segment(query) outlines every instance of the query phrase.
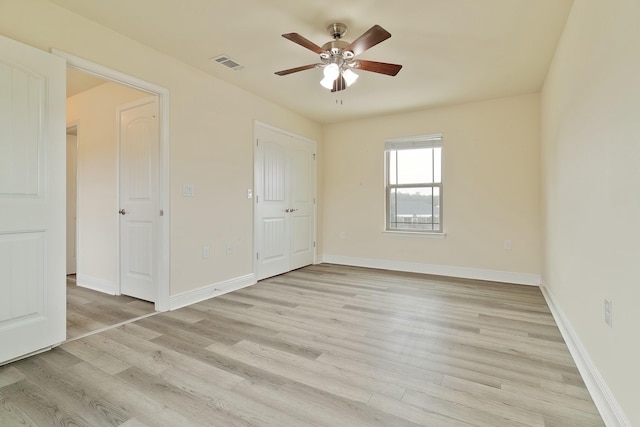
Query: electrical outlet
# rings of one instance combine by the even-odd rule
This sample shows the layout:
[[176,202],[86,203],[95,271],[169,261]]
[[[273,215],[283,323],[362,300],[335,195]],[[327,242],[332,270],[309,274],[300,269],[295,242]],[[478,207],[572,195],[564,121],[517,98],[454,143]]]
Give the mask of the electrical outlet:
[[607,299],[604,299],[604,319],[606,324],[611,328],[612,326],[612,304],[611,300]]
[[253,197],[253,193],[252,189],[247,189],[247,197],[248,199],[252,199]]
[[208,246],[203,246],[202,251],[202,258],[205,259],[209,258],[210,256],[210,247]]
[[225,248],[225,251],[226,255],[231,255],[232,253],[232,246],[229,244],[227,244]]
[[507,250],[511,250],[512,248],[512,241],[510,240],[504,240],[504,249]]

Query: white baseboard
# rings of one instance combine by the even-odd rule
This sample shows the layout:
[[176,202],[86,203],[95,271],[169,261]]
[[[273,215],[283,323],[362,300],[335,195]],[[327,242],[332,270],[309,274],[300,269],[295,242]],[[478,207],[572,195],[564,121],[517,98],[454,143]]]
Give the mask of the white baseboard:
[[111,295],[119,295],[117,284],[104,279],[92,277],[87,275],[77,274],[76,277],[76,285],[82,287],[90,289]]
[[169,304],[170,310],[173,310],[211,298],[217,296],[253,285],[257,283],[254,274],[247,274],[249,275],[242,276],[206,286],[174,295],[170,296]]
[[568,319],[564,314],[554,298],[548,287],[543,284],[540,288],[580,373],[594,402],[600,413],[607,427],[630,427],[631,424],[608,386],[583,345]]
[[473,268],[439,265],[375,259],[351,257],[335,255],[329,255],[325,254],[321,257],[322,262],[329,263],[398,271],[437,275],[462,278],[500,282],[535,286],[539,286],[541,278],[539,274],[510,272]]

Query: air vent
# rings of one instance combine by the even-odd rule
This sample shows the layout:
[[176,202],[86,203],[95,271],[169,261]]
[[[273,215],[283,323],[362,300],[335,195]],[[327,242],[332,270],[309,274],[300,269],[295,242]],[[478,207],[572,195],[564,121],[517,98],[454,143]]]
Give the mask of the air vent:
[[239,71],[243,69],[244,67],[226,55],[221,55],[210,59],[213,61],[217,63],[235,71]]

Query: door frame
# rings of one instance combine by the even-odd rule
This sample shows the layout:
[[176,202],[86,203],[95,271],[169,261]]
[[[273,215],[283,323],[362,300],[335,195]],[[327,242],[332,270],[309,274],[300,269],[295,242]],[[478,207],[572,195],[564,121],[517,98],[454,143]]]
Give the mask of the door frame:
[[255,191],[258,187],[258,182],[257,169],[258,169],[256,152],[258,148],[257,143],[258,128],[267,129],[302,141],[311,144],[316,157],[315,158],[313,176],[313,196],[314,200],[313,213],[313,234],[312,238],[315,243],[313,250],[313,265],[317,264],[317,244],[318,240],[317,236],[318,232],[317,228],[318,214],[317,179],[317,173],[318,169],[317,164],[317,145],[316,141],[254,119],[253,136],[253,161],[254,159],[253,178],[253,249],[252,255],[253,263],[253,271],[254,277],[258,278],[258,263],[256,257],[260,240],[258,233],[259,228],[258,223],[259,219],[257,213],[258,205],[255,201]]
[[[75,274],[77,274],[77,268],[79,255],[78,250],[78,235],[77,231],[78,229],[77,225],[78,219],[78,167],[77,169],[78,161],[78,143],[77,134],[79,127],[79,122],[76,120],[66,124],[66,135],[68,135],[70,130],[75,129],[76,133],[76,143],[74,148],[75,160],[75,184],[76,188],[75,197],[76,199],[74,203],[75,207],[75,211],[74,214],[76,219],[75,224],[75,228],[74,232],[75,240],[74,244],[75,246]],[[69,148],[67,143],[66,150],[68,153]],[[68,251],[67,253],[67,264],[68,262]],[[68,198],[68,192],[67,194],[67,200]]]
[[155,245],[155,256],[157,260],[156,276],[158,280],[157,295],[155,305],[155,311],[167,311],[171,308],[169,304],[170,296],[170,231],[169,176],[169,90],[165,88],[152,83],[76,56],[57,49],[52,49],[50,53],[65,59],[67,63],[67,67],[96,76],[105,80],[111,81],[158,97],[159,107],[159,157],[158,208],[162,213],[155,231],[157,237]]

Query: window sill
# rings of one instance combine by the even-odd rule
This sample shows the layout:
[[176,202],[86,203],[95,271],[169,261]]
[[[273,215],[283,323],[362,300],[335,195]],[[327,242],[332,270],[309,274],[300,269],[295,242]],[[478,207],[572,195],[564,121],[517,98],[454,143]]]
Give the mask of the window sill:
[[384,230],[383,234],[394,236],[411,237],[427,238],[438,239],[442,239],[446,237],[446,233],[442,232],[421,232],[399,231],[394,231]]

